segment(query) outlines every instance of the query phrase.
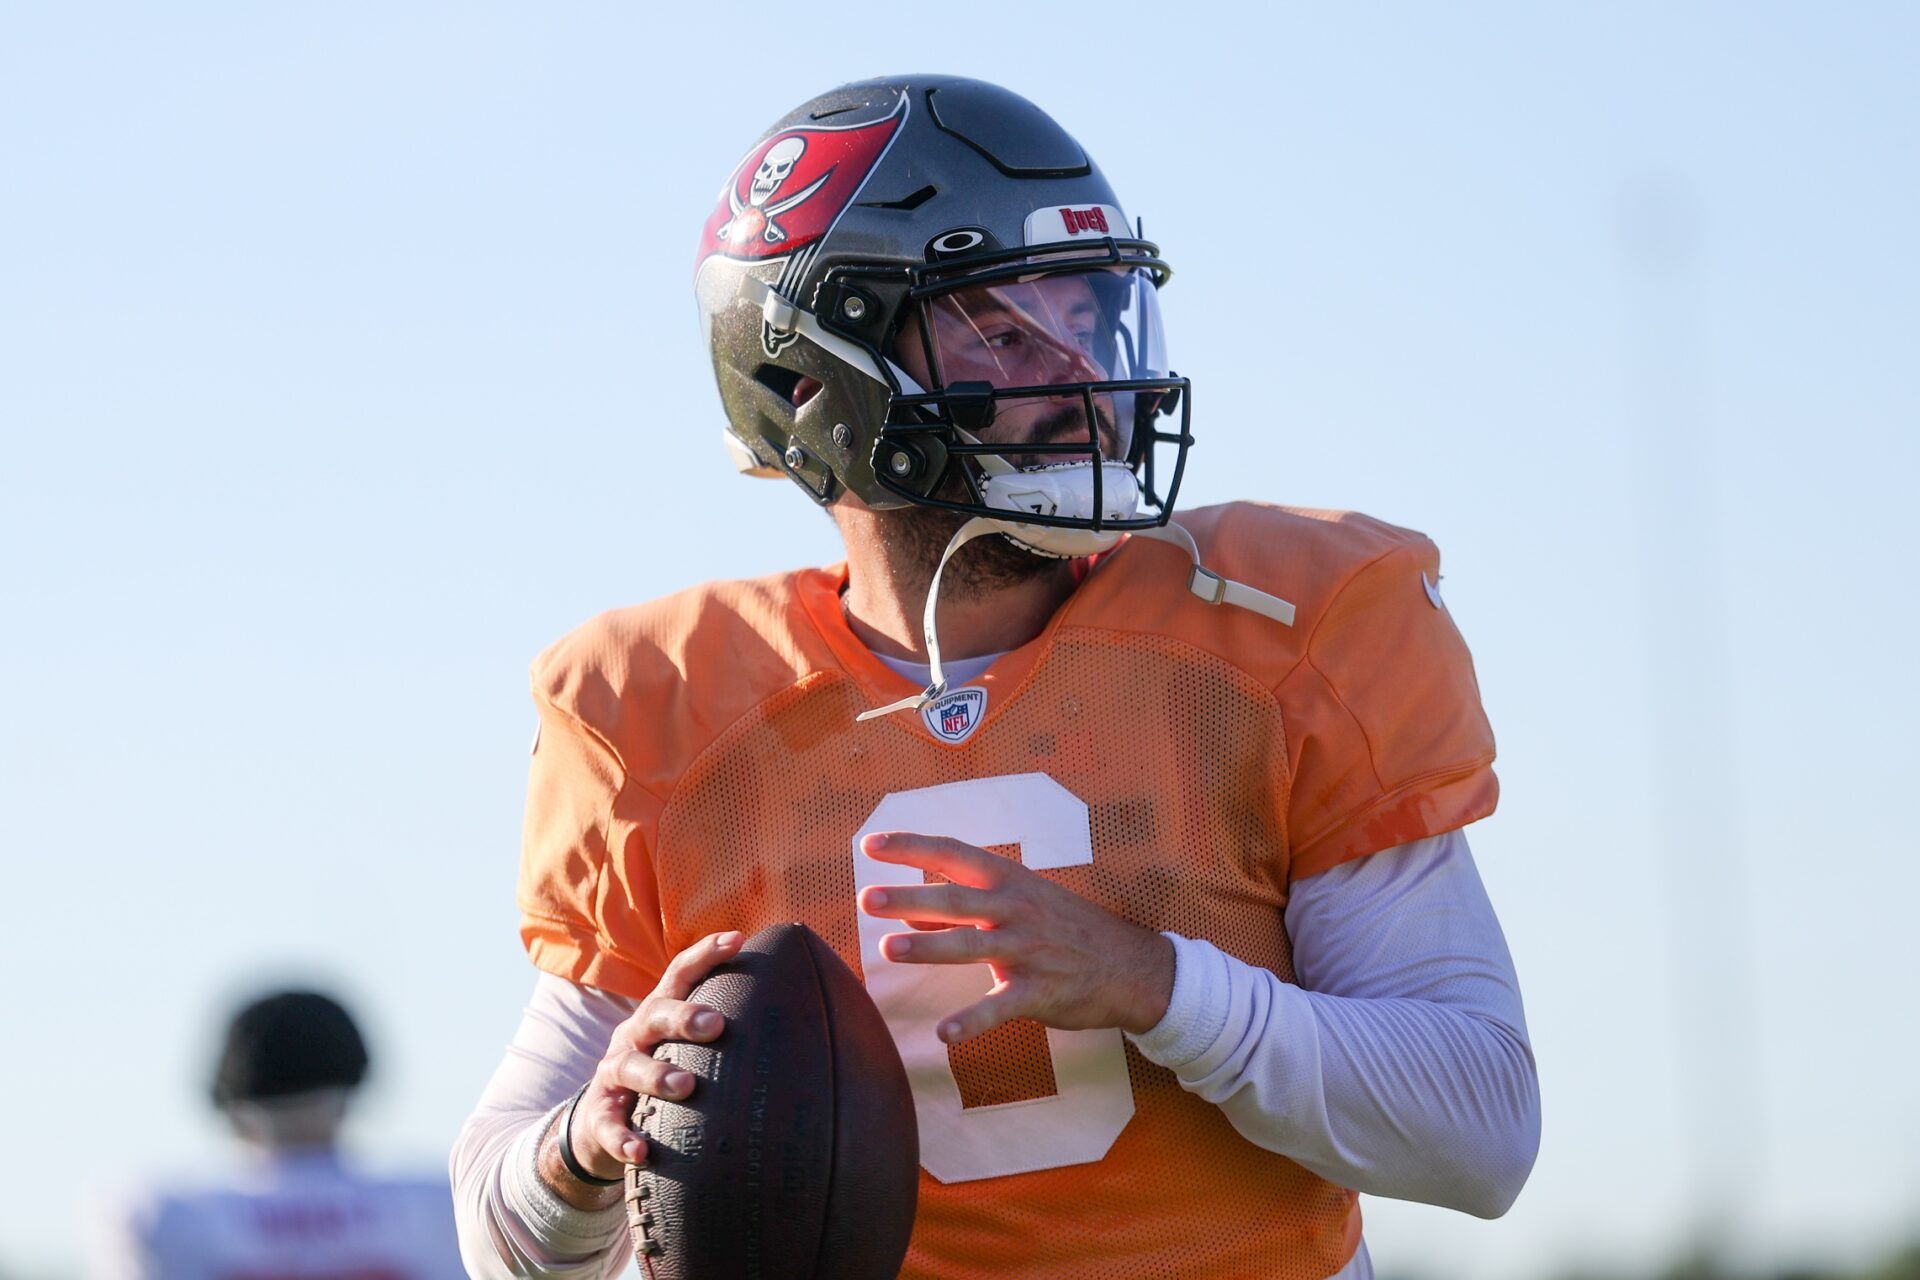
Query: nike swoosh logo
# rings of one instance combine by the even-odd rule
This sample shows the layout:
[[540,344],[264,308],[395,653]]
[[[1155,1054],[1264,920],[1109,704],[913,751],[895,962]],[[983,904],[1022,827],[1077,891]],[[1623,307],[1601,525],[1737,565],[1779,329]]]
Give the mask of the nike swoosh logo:
[[1435,580],[1429,579],[1424,570],[1421,575],[1422,583],[1430,603],[1437,609],[1444,609],[1445,605]]

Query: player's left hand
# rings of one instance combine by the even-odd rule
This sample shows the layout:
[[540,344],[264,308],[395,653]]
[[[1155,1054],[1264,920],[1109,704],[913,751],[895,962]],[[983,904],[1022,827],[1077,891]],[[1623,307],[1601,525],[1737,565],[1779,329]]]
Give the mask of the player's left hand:
[[1009,859],[951,838],[895,832],[869,834],[861,849],[874,860],[938,872],[952,883],[869,887],[860,894],[859,908],[870,916],[911,922],[917,931],[885,935],[880,948],[887,959],[912,964],[988,964],[996,981],[984,998],[940,1021],[939,1039],[952,1045],[1020,1016],[1031,1017],[1048,1026],[1067,1030],[1115,1027],[1141,1034],[1163,1018],[1173,987],[1174,959],[1172,944],[1158,933],[1130,924],[1066,888]]

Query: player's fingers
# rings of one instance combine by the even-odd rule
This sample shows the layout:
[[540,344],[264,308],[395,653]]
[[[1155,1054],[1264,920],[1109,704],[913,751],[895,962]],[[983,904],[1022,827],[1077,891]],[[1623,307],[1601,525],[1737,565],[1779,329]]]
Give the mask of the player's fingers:
[[1009,983],[1003,982],[996,985],[987,995],[941,1022],[936,1030],[939,1039],[948,1044],[956,1044],[985,1033],[1023,1014],[1021,998],[1016,988]]
[[985,931],[969,927],[955,927],[914,934],[889,934],[881,939],[880,948],[887,959],[905,963],[930,964],[978,963],[1003,957],[1005,939],[995,931]]
[[913,866],[926,870],[934,870],[964,885],[993,889],[1021,871],[1019,863],[956,839],[905,832],[870,833],[862,841],[862,851],[879,861]]
[[643,1028],[644,1042],[635,1047],[648,1048],[663,1041],[707,1042],[718,1036],[724,1027],[724,1017],[706,1005],[657,996],[648,1001],[644,1011]]
[[684,1000],[713,967],[734,955],[745,940],[739,931],[726,931],[709,935],[681,951],[668,965],[655,989],[654,995]]
[[591,1173],[600,1177],[617,1177],[620,1165],[641,1163],[645,1159],[646,1141],[632,1129],[629,1118],[636,1103],[635,1095],[625,1090],[591,1090],[575,1110],[571,1131],[575,1157]]
[[606,1082],[613,1087],[628,1090],[640,1095],[678,1100],[687,1096],[695,1085],[692,1073],[676,1065],[641,1052],[630,1052],[614,1056],[603,1065]]
[[1006,905],[1001,896],[992,892],[954,883],[939,883],[926,885],[876,886],[862,891],[858,904],[866,914],[880,918],[912,920],[916,928],[938,927],[927,922],[992,926],[1004,923]]

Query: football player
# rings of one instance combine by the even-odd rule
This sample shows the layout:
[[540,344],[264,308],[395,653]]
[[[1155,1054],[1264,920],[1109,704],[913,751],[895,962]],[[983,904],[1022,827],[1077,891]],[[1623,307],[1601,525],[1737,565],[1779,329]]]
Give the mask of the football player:
[[389,1280],[454,1280],[462,1274],[445,1177],[403,1179],[370,1175],[341,1160],[338,1135],[350,1101],[369,1069],[365,1043],[347,1010],[329,996],[309,991],[282,991],[260,996],[237,1011],[228,1028],[212,1084],[211,1097],[250,1157],[237,1175],[151,1190],[117,1203],[91,1240],[90,1274],[98,1280],[233,1280],[237,1277],[383,1277]]
[[476,1276],[610,1274],[626,1265],[618,1175],[647,1152],[629,1120],[638,1096],[686,1097],[691,1078],[650,1055],[663,1040],[711,1040],[722,1019],[687,1000],[700,976],[766,923],[806,921],[862,973],[913,1078],[924,1176],[906,1275],[1368,1277],[1359,1192],[1501,1215],[1530,1171],[1539,1136],[1536,1077],[1512,965],[1461,830],[1494,810],[1493,744],[1467,651],[1440,597],[1438,552],[1425,537],[1360,515],[1244,503],[1176,510],[1191,432],[1192,387],[1169,367],[1157,298],[1172,272],[1077,141],[1026,99],[976,80],[901,76],[842,86],[784,116],[735,166],[700,237],[694,286],[728,421],[723,442],[747,475],[787,479],[832,516],[846,544],[843,564],[696,588],[592,620],[535,660],[532,687],[540,718],[524,837],[521,933],[539,974],[522,1026],[452,1155],[466,1261]]

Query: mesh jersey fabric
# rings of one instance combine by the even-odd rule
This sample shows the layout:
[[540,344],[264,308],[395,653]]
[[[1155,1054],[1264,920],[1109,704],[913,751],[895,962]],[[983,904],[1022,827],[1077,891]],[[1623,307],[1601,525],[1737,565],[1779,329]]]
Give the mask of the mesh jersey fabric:
[[[1361,516],[1237,503],[1182,516],[1210,568],[1295,602],[1295,627],[1193,598],[1179,549],[1134,539],[1099,560],[1042,633],[973,680],[987,695],[978,729],[955,745],[905,713],[856,724],[855,714],[913,691],[850,633],[838,603],[845,567],[705,587],[596,619],[543,654],[532,672],[542,729],[532,769],[520,892],[523,937],[537,966],[573,981],[644,997],[670,956],[707,932],[805,920],[862,974],[851,840],[886,799],[948,784],[1041,774],[1083,804],[1092,861],[1046,873],[1136,925],[1194,936],[1291,981],[1292,963],[1283,917],[1290,882],[1348,859],[1464,825],[1493,810],[1492,743],[1464,642],[1425,586],[1438,578],[1438,553],[1425,537]],[[1098,1159],[948,1183],[925,1175],[906,1275],[1251,1275],[1307,1280],[1336,1273],[1359,1242],[1358,1197],[1241,1138],[1218,1111],[1126,1047],[1132,1115]],[[1045,1029],[1019,1022],[950,1051],[948,1065],[966,1111],[1031,1105],[1057,1090]]]

